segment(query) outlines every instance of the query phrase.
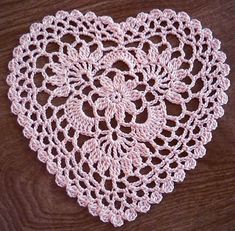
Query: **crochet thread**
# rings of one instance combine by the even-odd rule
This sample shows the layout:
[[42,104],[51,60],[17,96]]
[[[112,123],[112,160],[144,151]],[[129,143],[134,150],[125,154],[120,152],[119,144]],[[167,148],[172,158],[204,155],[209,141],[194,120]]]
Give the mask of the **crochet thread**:
[[41,23],[31,24],[30,32],[20,37],[20,45],[13,50],[13,58],[9,63],[10,73],[7,78],[9,89],[8,97],[12,102],[11,111],[18,116],[18,122],[23,128],[23,133],[30,141],[30,148],[37,152],[38,159],[46,164],[48,172],[55,175],[55,181],[60,187],[65,187],[68,195],[77,199],[79,205],[88,207],[89,212],[94,216],[98,216],[104,222],[111,222],[115,227],[123,225],[124,220],[131,221],[135,220],[138,212],[145,213],[149,210],[151,205],[160,203],[164,193],[173,192],[175,182],[183,182],[186,170],[195,169],[197,158],[202,158],[206,152],[205,145],[211,140],[212,132],[217,126],[217,119],[223,116],[224,112],[222,105],[227,103],[228,98],[224,91],[228,89],[230,82],[226,77],[229,73],[229,66],[225,64],[226,56],[220,49],[220,41],[214,38],[210,29],[203,29],[199,21],[191,18],[184,12],[177,13],[168,9],[163,11],[153,10],[149,13],[139,13],[136,18],[130,17],[120,24],[113,22],[112,18],[105,16],[100,17],[91,12],[83,14],[77,10],[70,12],[60,11],[54,16],[46,16]]

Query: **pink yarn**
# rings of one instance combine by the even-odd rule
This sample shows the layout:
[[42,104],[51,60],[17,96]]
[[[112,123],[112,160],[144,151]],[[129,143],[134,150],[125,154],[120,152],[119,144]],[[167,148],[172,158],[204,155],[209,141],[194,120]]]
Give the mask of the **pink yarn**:
[[226,56],[220,49],[220,41],[212,37],[212,32],[208,29],[202,29],[201,24],[198,20],[192,19],[184,12],[176,13],[171,10],[152,10],[149,14],[140,12],[135,19],[131,17],[119,24],[114,22],[109,16],[99,17],[90,11],[84,15],[76,9],[71,12],[58,11],[55,16],[47,16],[39,23],[32,24],[29,33],[20,37],[20,45],[14,49],[13,58],[9,63],[10,73],[6,80],[10,87],[8,96],[12,102],[11,111],[18,116],[18,122],[23,128],[23,133],[30,141],[31,150],[37,151],[38,159],[46,164],[48,172],[55,175],[56,184],[66,188],[68,196],[77,198],[79,205],[88,207],[90,213],[94,216],[99,216],[103,222],[110,222],[115,226],[123,225],[124,220],[131,221],[135,220],[138,212],[146,213],[152,204],[158,204],[162,199],[162,194],[172,192],[175,182],[182,182],[185,177],[185,171],[196,167],[196,160],[206,154],[205,144],[211,140],[211,131],[217,127],[217,119],[224,114],[222,105],[227,103],[227,96],[224,91],[228,89],[230,82],[226,77],[229,73],[229,66],[225,64]]

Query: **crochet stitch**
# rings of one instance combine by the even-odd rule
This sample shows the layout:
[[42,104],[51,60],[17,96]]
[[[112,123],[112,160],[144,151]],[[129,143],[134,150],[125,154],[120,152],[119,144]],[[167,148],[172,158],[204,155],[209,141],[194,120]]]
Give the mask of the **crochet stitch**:
[[149,13],[139,13],[136,18],[130,17],[120,24],[113,22],[112,18],[105,16],[100,17],[91,12],[84,14],[74,9],[71,13],[60,11],[54,16],[46,16],[41,23],[31,24],[30,32],[20,37],[20,45],[13,50],[13,58],[9,63],[10,73],[6,80],[10,87],[8,96],[12,102],[11,111],[18,116],[18,122],[23,128],[23,133],[30,141],[30,148],[37,152],[38,159],[45,163],[48,171],[55,176],[56,184],[66,188],[68,196],[77,198],[79,205],[88,207],[89,212],[94,216],[99,216],[103,222],[111,222],[115,227],[123,225],[124,220],[131,221],[136,220],[137,212],[146,213],[152,204],[157,204],[162,200],[163,194],[173,191],[175,182],[183,182],[186,170],[195,168],[197,159],[203,157],[206,152],[205,145],[211,140],[212,132],[217,126],[217,119],[223,116],[224,112],[222,105],[227,103],[228,98],[224,91],[228,89],[230,82],[226,77],[229,73],[229,66],[225,64],[226,56],[220,49],[220,42],[212,36],[210,29],[203,29],[199,21],[191,18],[184,12],[177,13],[171,10],[153,10]]

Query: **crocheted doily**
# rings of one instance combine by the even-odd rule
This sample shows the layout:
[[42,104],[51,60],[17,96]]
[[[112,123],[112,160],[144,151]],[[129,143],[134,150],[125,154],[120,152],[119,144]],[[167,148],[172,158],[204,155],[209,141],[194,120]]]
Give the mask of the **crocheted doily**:
[[11,111],[18,116],[18,122],[23,128],[23,133],[30,141],[31,150],[37,151],[38,159],[46,164],[47,169],[51,174],[55,174],[55,180],[58,185],[65,188],[69,197],[75,197],[80,205],[88,207],[90,213],[95,216],[99,216],[103,222],[110,222],[115,226],[121,226],[125,220],[131,221],[136,218],[138,212],[145,213],[150,209],[151,204],[158,204],[162,199],[162,195],[173,191],[175,182],[184,181],[186,171],[195,168],[197,159],[202,157],[206,154],[205,144],[211,140],[212,132],[217,126],[217,119],[225,114],[222,105],[227,103],[227,96],[224,91],[228,89],[230,82],[226,77],[229,72],[229,66],[225,64],[226,56],[220,49],[220,41],[212,37],[212,32],[208,29],[202,29],[200,22],[191,18],[184,12],[176,13],[171,10],[153,10],[149,13],[139,13],[136,18],[131,17],[121,23],[115,23],[109,16],[99,17],[91,12],[84,14],[75,9],[71,13],[60,11],[54,16],[47,16],[39,23],[31,24],[30,32],[20,37],[20,45],[13,50],[14,57],[9,63],[10,73],[6,81],[10,85],[9,98],[12,102]]

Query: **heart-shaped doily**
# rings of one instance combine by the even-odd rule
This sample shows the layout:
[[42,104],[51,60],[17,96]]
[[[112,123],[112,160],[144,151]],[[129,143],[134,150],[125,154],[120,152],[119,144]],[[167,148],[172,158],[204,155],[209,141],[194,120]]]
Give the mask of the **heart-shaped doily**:
[[208,29],[202,29],[200,21],[192,19],[184,12],[176,13],[171,10],[152,10],[149,14],[140,12],[135,19],[131,17],[119,24],[114,22],[110,17],[99,17],[90,11],[84,15],[77,10],[70,12],[58,11],[55,16],[47,16],[39,23],[32,24],[29,33],[20,37],[20,45],[13,50],[14,57],[9,63],[10,73],[6,81],[10,85],[9,98],[12,102],[11,111],[17,115],[19,124],[23,126],[23,133],[30,141],[31,150],[37,151],[38,159],[46,163],[47,169],[51,174],[55,174],[55,180],[58,185],[65,188],[69,197],[75,197],[80,205],[88,207],[90,213],[95,216],[99,216],[103,222],[110,222],[115,226],[121,226],[125,220],[130,221],[134,220],[139,212],[146,213],[152,204],[158,204],[162,199],[162,194],[172,192],[174,188],[174,183],[183,181],[187,170],[193,169],[196,165],[196,159],[203,157],[206,152],[204,145],[211,140],[213,130],[217,127],[217,119],[224,114],[222,105],[227,103],[227,95],[223,92],[228,89],[230,82],[225,76],[229,74],[229,66],[225,64],[226,56],[220,49],[220,42],[212,37],[212,32]]

